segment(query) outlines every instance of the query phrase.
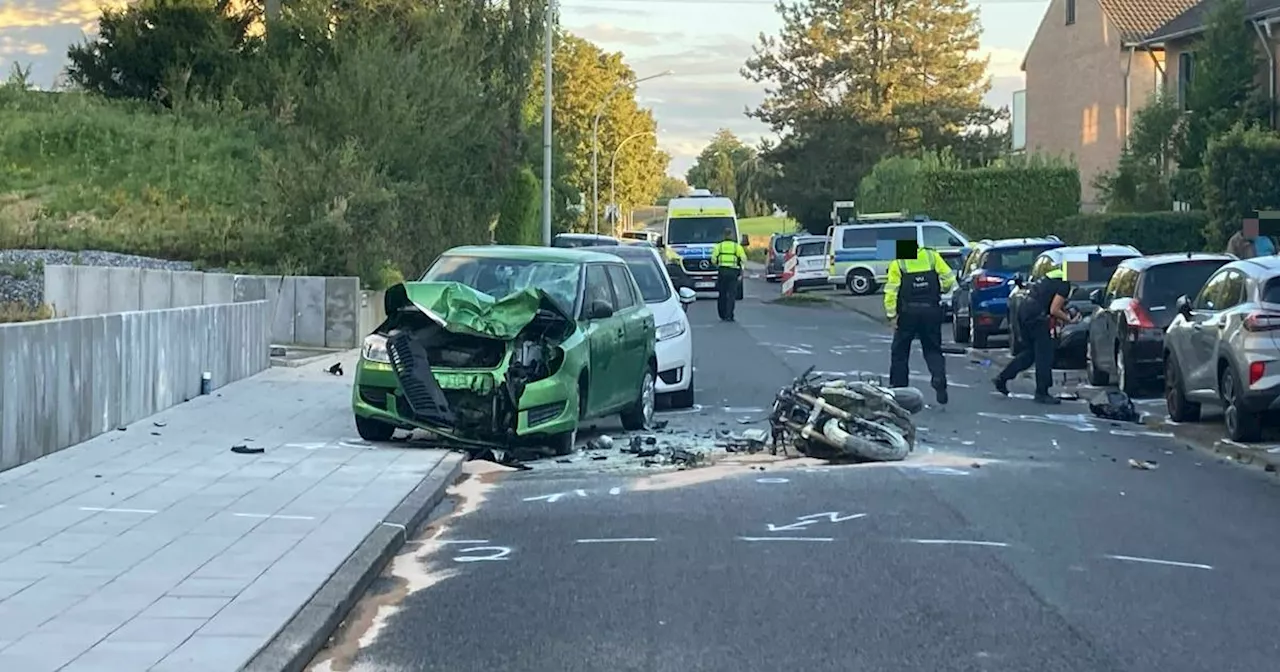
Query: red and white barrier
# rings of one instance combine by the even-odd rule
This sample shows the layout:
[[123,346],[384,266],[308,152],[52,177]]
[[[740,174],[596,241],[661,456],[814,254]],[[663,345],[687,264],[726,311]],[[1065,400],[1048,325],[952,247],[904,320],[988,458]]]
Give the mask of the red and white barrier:
[[795,252],[795,247],[793,246],[786,253],[784,264],[784,269],[781,277],[782,287],[782,295],[787,296],[793,295],[795,282],[795,278],[798,261]]

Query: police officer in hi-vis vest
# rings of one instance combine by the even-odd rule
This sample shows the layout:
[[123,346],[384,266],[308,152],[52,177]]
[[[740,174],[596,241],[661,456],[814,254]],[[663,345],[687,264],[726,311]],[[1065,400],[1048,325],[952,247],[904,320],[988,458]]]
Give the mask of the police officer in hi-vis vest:
[[895,330],[891,346],[890,387],[905,387],[909,385],[909,361],[912,342],[919,339],[938,404],[945,405],[948,401],[947,384],[941,330],[946,318],[941,302],[942,296],[956,284],[955,274],[939,253],[929,248],[919,247],[914,258],[898,258],[889,266],[888,277],[884,290],[884,304],[887,317]]
[[718,270],[717,281],[717,306],[720,319],[724,321],[735,321],[734,313],[738,288],[746,258],[745,248],[734,237],[734,229],[725,228],[723,240],[715,245],[712,252],[712,262]]

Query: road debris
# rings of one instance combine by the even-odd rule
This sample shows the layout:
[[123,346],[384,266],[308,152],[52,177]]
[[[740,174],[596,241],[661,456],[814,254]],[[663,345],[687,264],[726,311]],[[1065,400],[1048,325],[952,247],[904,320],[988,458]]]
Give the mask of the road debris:
[[344,374],[343,368],[341,362],[338,362],[327,368],[326,370],[329,374],[339,376],[343,376]]
[[1154,461],[1146,460],[1129,459],[1128,463],[1131,468],[1142,470],[1154,470],[1158,468],[1158,463]]
[[1089,410],[1096,416],[1104,419],[1135,423],[1140,422],[1140,417],[1132,401],[1127,394],[1119,391],[1109,390],[1099,395],[1089,402]]
[[241,444],[231,446],[231,452],[239,454],[261,454],[265,452],[265,449],[260,447],[251,447]]

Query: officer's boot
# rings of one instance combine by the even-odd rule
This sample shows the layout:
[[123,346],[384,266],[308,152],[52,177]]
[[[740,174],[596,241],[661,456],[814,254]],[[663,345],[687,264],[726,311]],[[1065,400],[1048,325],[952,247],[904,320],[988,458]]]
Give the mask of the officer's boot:
[[946,381],[943,379],[940,379],[932,381],[936,396],[936,400],[939,405],[946,405],[949,399]]

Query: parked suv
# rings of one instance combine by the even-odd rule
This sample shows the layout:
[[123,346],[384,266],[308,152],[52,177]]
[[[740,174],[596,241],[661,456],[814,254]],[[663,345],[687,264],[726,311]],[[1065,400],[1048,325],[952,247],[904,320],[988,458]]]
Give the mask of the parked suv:
[[[1075,323],[1053,326],[1056,343],[1055,354],[1055,364],[1078,368],[1085,366],[1087,355],[1088,330],[1093,306],[1089,299],[1090,293],[1095,289],[1107,286],[1114,271],[1124,260],[1142,256],[1141,252],[1132,246],[1124,245],[1105,244],[1101,245],[1059,247],[1041,253],[1032,266],[1029,279],[1010,292],[1008,304],[1009,315],[1016,315],[1020,302],[1025,300],[1029,285],[1046,276],[1050,271],[1063,269],[1065,262],[1087,262],[1092,255],[1100,255],[1103,268],[1108,272],[1102,277],[1093,278],[1085,282],[1071,282],[1072,293],[1068,300],[1068,308],[1082,312],[1083,319]],[[1015,352],[1021,349],[1021,339],[1018,331],[1017,320],[1012,320],[1010,334],[1010,349]],[[1019,274],[1014,282],[1022,280]]]
[[767,250],[767,254],[765,278],[767,282],[780,282],[784,269],[786,253],[790,250],[797,234],[789,233],[775,233],[771,235]]
[[1177,314],[1165,334],[1165,396],[1170,419],[1176,422],[1198,421],[1202,403],[1222,404],[1227,436],[1234,441],[1256,441],[1260,439],[1263,412],[1280,408],[1280,257],[1268,256],[1235,261],[1225,265],[1209,278],[1193,299],[1183,296],[1175,302]]
[[1008,299],[1010,292],[1009,280],[1017,273],[1028,274],[1033,263],[1042,252],[1065,245],[1060,239],[1052,236],[1041,238],[1018,238],[980,241],[970,250],[961,269],[957,274],[957,284],[953,299],[953,338],[956,343],[969,343],[971,339],[976,348],[987,348],[989,336],[1008,333],[1009,327]]
[[1175,300],[1182,295],[1195,295],[1213,273],[1236,258],[1230,255],[1186,252],[1156,255],[1125,260],[1118,266],[1107,287],[1093,290],[1089,298],[1097,307],[1089,323],[1086,366],[1090,385],[1106,385],[1113,381],[1127,394],[1134,395],[1150,383],[1158,382],[1164,375],[1163,355],[1166,329],[1177,315]]

